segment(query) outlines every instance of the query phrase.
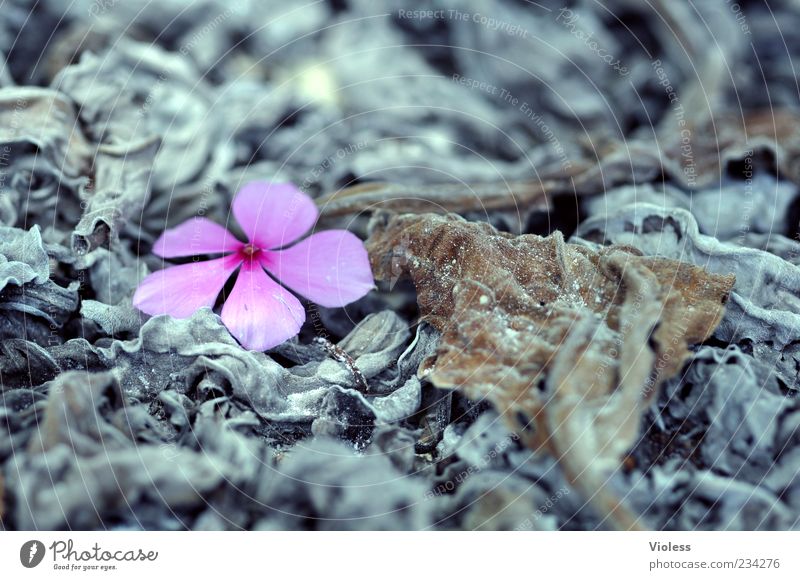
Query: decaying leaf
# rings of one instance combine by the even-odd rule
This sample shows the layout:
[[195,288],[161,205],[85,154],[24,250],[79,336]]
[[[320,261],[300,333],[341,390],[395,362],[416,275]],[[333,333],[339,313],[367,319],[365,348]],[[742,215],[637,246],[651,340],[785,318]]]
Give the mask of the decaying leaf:
[[[69,445],[77,454],[84,456],[121,449],[129,444],[129,440],[119,428],[125,424],[124,417],[125,394],[110,373],[89,373],[81,371],[72,371],[62,374],[56,381],[57,388],[51,389],[41,427],[30,441],[29,453],[45,453],[60,444]],[[98,420],[98,409],[110,415],[110,421]]]
[[75,176],[86,169],[91,155],[91,148],[81,132],[73,130],[77,122],[74,106],[65,95],[53,90],[30,87],[11,87],[0,90],[0,144],[11,147],[17,145],[34,146],[41,152],[43,157],[55,160],[66,175]]
[[559,231],[545,238],[533,235],[514,236],[499,232],[486,223],[469,222],[455,215],[376,215],[368,247],[376,277],[388,280],[407,272],[416,286],[421,317],[443,333],[436,357],[423,363],[420,370],[438,387],[461,389],[471,400],[489,400],[533,449],[547,448],[561,463],[570,480],[593,500],[616,527],[638,528],[637,519],[616,500],[607,483],[638,436],[640,418],[661,381],[678,372],[689,353],[687,346],[707,339],[719,322],[735,277],[708,273],[696,266],[669,259],[646,257],[629,246],[609,246],[598,251],[565,242]]
[[318,201],[322,213],[329,217],[334,217],[368,211],[372,209],[401,209],[408,212],[455,211],[506,209],[512,207],[514,199],[519,204],[533,204],[539,206],[547,203],[544,185],[531,182],[486,183],[467,185],[456,183],[446,183],[423,186],[408,186],[399,184],[379,182],[369,182],[334,192]]
[[551,208],[555,199],[561,196],[591,195],[615,185],[651,180],[661,174],[662,166],[651,142],[628,142],[622,143],[592,143],[586,146],[585,158],[566,168],[557,163],[531,172],[531,179],[522,181],[505,181],[474,183],[446,182],[421,185],[417,184],[406,185],[386,182],[367,182],[336,191],[319,199],[320,212],[324,218],[333,218],[380,210],[400,211],[410,213],[454,213],[505,211],[515,212],[521,222],[515,230],[522,231],[527,217],[533,211]]
[[727,166],[761,154],[772,159],[778,170],[795,183],[800,183],[800,169],[796,162],[800,148],[800,116],[787,109],[753,111],[744,117],[739,112],[716,115],[713,119],[688,120],[682,126],[668,116],[660,135],[661,145],[645,137],[623,140],[603,140],[597,138],[581,147],[577,142],[573,149],[582,149],[582,156],[567,169],[556,164],[538,171],[528,180],[463,184],[454,182],[424,185],[407,185],[379,182],[368,182],[336,191],[318,200],[323,218],[333,218],[374,211],[378,209],[416,213],[511,211],[518,215],[522,223],[531,211],[547,209],[558,196],[591,196],[619,185],[650,182],[665,174],[688,188],[711,186],[719,181]]
[[738,111],[717,115],[713,118],[698,122],[688,123],[684,131],[670,131],[664,146],[666,156],[663,162],[665,173],[689,187],[709,187],[718,182],[730,164],[738,164],[752,172],[753,157],[760,156],[767,158],[770,172],[776,172],[796,183],[800,183],[800,168],[797,161],[800,150],[800,116],[788,109],[765,109],[752,111],[744,114]]
[[100,145],[97,150],[94,169],[95,175],[95,183],[86,202],[86,209],[72,236],[72,244],[75,251],[80,254],[85,254],[101,246],[106,246],[118,236],[118,232],[131,216],[140,215],[150,196],[150,182],[151,168],[159,143],[157,139],[145,139],[129,147],[114,145]]

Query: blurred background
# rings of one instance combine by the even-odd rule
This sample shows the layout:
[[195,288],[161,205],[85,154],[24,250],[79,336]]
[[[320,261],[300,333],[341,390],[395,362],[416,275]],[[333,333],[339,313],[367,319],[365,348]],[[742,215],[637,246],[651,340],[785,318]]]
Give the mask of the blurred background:
[[[350,186],[379,181],[401,181],[407,185],[447,182],[468,183],[565,179],[564,187],[594,196],[617,184],[673,185],[684,191],[742,179],[740,162],[712,163],[720,148],[750,146],[725,132],[766,111],[767,133],[793,128],[799,93],[792,58],[800,48],[800,11],[793,0],[750,1],[710,0],[683,2],[625,0],[565,2],[462,0],[427,2],[340,0],[292,3],[266,1],[126,2],[107,0],[60,2],[23,2],[3,1],[0,49],[5,58],[0,79],[2,86],[53,87],[82,107],[77,118],[89,141],[134,148],[151,137],[160,141],[154,160],[151,200],[144,215],[145,240],[165,214],[170,226],[195,213],[202,203],[212,212],[224,206],[223,197],[252,175],[292,180],[316,198]],[[531,229],[571,228],[577,221],[575,203],[565,203],[560,213],[521,227]],[[775,151],[758,150],[759,173],[776,173]],[[45,167],[34,167],[34,189],[52,189],[55,181]],[[604,161],[612,164],[603,175],[574,184],[568,181]],[[725,211],[716,192],[694,199],[706,210]],[[769,186],[767,197],[786,210],[789,193]],[[708,233],[729,235],[726,215],[715,216]],[[680,165],[680,146],[691,141],[693,169]],[[661,163],[673,152],[679,163],[678,171],[664,170]],[[777,231],[795,230],[780,219]],[[727,123],[713,120],[727,114]]]

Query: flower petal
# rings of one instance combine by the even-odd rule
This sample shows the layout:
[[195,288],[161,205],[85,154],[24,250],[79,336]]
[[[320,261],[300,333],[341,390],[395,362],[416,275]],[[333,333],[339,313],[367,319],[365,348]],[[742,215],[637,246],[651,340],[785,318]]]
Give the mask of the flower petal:
[[246,348],[252,350],[263,351],[278,345],[297,334],[305,320],[305,310],[296,297],[269,278],[258,262],[254,260],[247,260],[243,264],[235,285],[222,310],[222,320],[237,340]]
[[331,307],[343,306],[365,296],[375,285],[367,253],[360,239],[346,230],[327,230],[313,235],[288,249],[274,252],[266,252],[262,254],[262,264],[286,286],[305,297],[322,306]]
[[136,308],[150,315],[168,314],[176,318],[185,318],[190,316],[200,308],[205,306],[212,307],[217,297],[228,279],[242,261],[235,255],[213,260],[196,262],[171,267],[152,273],[142,280],[133,297],[133,303]]
[[153,246],[153,253],[164,258],[169,258],[232,252],[245,245],[224,227],[205,218],[196,217],[182,223],[174,228],[164,231]]
[[279,248],[297,240],[313,226],[318,216],[318,210],[312,199],[290,183],[275,183],[259,181],[249,183],[240,190],[234,199],[232,207],[234,215],[247,236],[250,242],[263,249]]

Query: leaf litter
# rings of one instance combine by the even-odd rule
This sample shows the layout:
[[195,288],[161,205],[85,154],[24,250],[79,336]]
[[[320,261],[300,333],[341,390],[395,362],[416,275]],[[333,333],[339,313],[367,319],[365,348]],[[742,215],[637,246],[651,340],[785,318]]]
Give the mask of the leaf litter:
[[[710,2],[647,4],[616,1],[570,8],[629,73],[607,67],[557,18],[561,4],[497,2],[492,15],[529,33],[517,37],[458,21],[399,18],[403,3],[323,2],[289,13],[277,1],[250,5],[210,0],[188,8],[180,2],[118,3],[96,15],[90,2],[39,2],[33,19],[26,1],[7,4],[0,33],[0,266],[0,524],[3,529],[704,529],[796,529],[800,520],[800,381],[797,121],[795,71],[800,17],[787,1],[747,7],[747,36],[734,15]],[[386,277],[379,290],[343,310],[310,307],[300,336],[266,353],[246,352],[230,337],[215,311],[203,309],[189,319],[147,318],[129,306],[139,280],[164,266],[150,251],[160,233],[198,214],[228,226],[230,202],[242,184],[259,179],[294,182],[318,201],[322,228],[343,227],[372,240],[374,267]],[[456,7],[465,13],[485,13],[485,2],[467,0]],[[281,14],[277,22],[263,25],[263,13]]]
[[[649,258],[626,246],[605,246],[596,251],[565,242],[559,231],[547,237],[505,235],[486,224],[465,221],[457,216],[377,215],[368,246],[377,277],[393,276],[392,260],[398,260],[404,273],[410,274],[417,292],[421,319],[443,333],[435,357],[424,361],[419,373],[441,388],[458,389],[472,400],[489,402],[535,451],[545,447],[558,458],[572,483],[602,503],[601,507],[618,526],[627,529],[637,520],[604,491],[606,482],[620,466],[626,453],[638,438],[641,417],[662,382],[676,373],[689,356],[688,347],[707,339],[720,321],[735,277],[710,274],[696,266],[661,258]],[[394,251],[404,241],[402,254]]]

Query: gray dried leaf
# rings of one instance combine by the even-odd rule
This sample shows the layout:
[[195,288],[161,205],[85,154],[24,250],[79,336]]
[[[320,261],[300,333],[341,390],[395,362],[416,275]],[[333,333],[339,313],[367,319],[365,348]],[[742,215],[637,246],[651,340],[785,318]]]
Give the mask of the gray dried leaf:
[[[356,455],[352,448],[330,440],[320,439],[297,445],[279,465],[276,471],[267,472],[259,485],[256,499],[267,513],[256,523],[255,528],[265,530],[308,529],[330,530],[349,529],[378,530],[420,530],[432,524],[431,504],[422,502],[425,485],[415,478],[404,476],[397,471],[387,457],[382,455]],[[325,517],[309,519],[304,514],[325,513]],[[366,495],[363,489],[370,489]]]
[[14,87],[0,89],[0,144],[11,146],[32,146],[69,176],[76,177],[87,170],[92,150],[86,139],[80,131],[76,131],[77,119],[73,104],[67,96],[57,91],[35,87]]
[[112,337],[130,333],[137,334],[142,325],[142,314],[132,306],[128,299],[124,299],[120,303],[113,305],[105,304],[95,300],[84,300],[81,305],[80,313],[86,319],[99,325],[103,332]]
[[72,176],[59,168],[57,163],[37,150],[29,152],[22,151],[13,155],[10,162],[13,170],[3,174],[4,179],[0,181],[2,192],[0,196],[0,223],[27,229],[35,224],[42,228],[44,240],[53,243],[64,243],[67,237],[66,233],[81,216],[80,193],[89,183],[89,179],[86,175]]
[[28,447],[29,454],[45,453],[57,447],[65,445],[71,448],[76,456],[85,457],[103,453],[112,453],[130,446],[132,442],[131,435],[114,426],[113,414],[125,413],[125,394],[110,374],[94,374],[81,371],[65,372],[51,383],[43,386],[49,393],[42,423],[35,433]]
[[[10,478],[7,485],[19,502],[13,516],[19,529],[92,529],[108,526],[111,521],[128,520],[137,527],[164,529],[175,528],[175,523],[170,521],[181,510],[195,510],[204,503],[203,494],[209,493],[223,482],[227,471],[223,459],[189,451],[182,448],[173,449],[168,456],[157,446],[142,446],[84,457],[76,457],[70,448],[62,444],[44,454],[18,456],[11,460]],[[150,520],[148,510],[156,515]],[[148,506],[138,507],[147,500]]]
[[[613,501],[589,506],[584,500],[598,488],[651,526],[666,529],[793,529],[800,513],[800,415],[795,394],[800,378],[796,223],[800,138],[795,65],[800,49],[800,13],[784,1],[721,6],[712,1],[677,3],[514,1],[442,0],[445,18],[406,18],[404,0],[321,2],[299,9],[281,0],[241,3],[211,0],[132,3],[77,0],[69,4],[12,0],[4,3],[0,30],[0,225],[0,236],[0,415],[0,528],[231,529],[360,528],[597,529],[619,521]],[[500,340],[463,367],[482,366],[486,387],[473,400],[415,377],[421,363],[445,347],[452,363],[439,353],[439,377],[468,381],[457,354],[482,349],[489,321],[506,328],[465,292],[438,302],[465,311],[462,340],[425,322],[408,331],[419,310],[413,285],[397,278],[409,249],[402,238],[388,260],[390,292],[378,292],[344,309],[319,309],[294,341],[266,354],[245,352],[208,309],[187,320],[153,319],[142,325],[129,299],[143,275],[164,265],[148,249],[162,231],[199,214],[230,225],[230,201],[242,184],[253,179],[292,181],[319,200],[323,226],[362,232],[377,205],[408,212],[452,211],[515,233],[571,232],[579,220],[590,220],[573,244],[553,244],[572,280],[570,259],[600,255],[601,274],[647,290],[674,276],[671,270],[657,270],[654,284],[637,266],[667,255],[739,277],[724,322],[707,342],[674,358],[659,396],[614,407],[637,393],[617,378],[645,369],[603,349],[621,339],[612,318],[583,316],[594,296],[570,292],[565,336],[532,333],[520,325],[520,350],[559,345],[542,370],[500,355],[512,342]],[[566,413],[553,456],[515,441],[486,400],[519,381],[524,396],[552,395],[549,423],[539,415],[535,426],[550,429]],[[574,405],[604,363],[609,387],[587,405]],[[611,309],[645,329],[658,317],[636,316],[624,291]],[[634,337],[659,356],[674,335],[640,332]],[[479,279],[493,309],[519,314],[485,278]],[[607,237],[634,245],[620,253],[597,245]],[[493,23],[456,19],[450,10],[493,17]],[[345,356],[321,348],[315,337],[327,337]],[[527,414],[513,425],[527,439]],[[547,379],[530,390],[528,382],[541,370]],[[573,442],[576,452],[564,461],[563,445]],[[682,312],[677,297],[662,310]],[[34,225],[42,235],[28,253]],[[511,397],[523,411],[528,400]]]
[[26,232],[16,228],[0,226],[0,292],[10,284],[21,286],[29,282],[40,284],[44,283],[49,279],[50,267],[48,256],[43,244],[39,228],[35,226]]
[[[691,196],[691,211],[697,222],[701,232],[723,241],[737,242],[750,232],[776,235],[789,233],[793,224],[788,223],[789,208],[798,195],[798,185],[785,180],[778,181],[770,174],[758,174],[750,180],[732,182],[713,188],[693,192]],[[730,203],[730,199],[742,199],[743,203]]]
[[150,177],[153,163],[159,143],[156,139],[148,139],[128,146],[110,145],[100,145],[96,153],[94,169],[95,179],[92,189],[86,200],[86,208],[80,221],[75,227],[72,237],[72,248],[81,256],[101,246],[107,246],[118,239],[119,233],[129,219],[140,217],[150,195]]
[[[661,417],[669,430],[677,428],[685,432],[694,431],[694,435],[702,433],[703,443],[693,454],[693,460],[721,474],[758,485],[774,470],[783,470],[784,462],[778,458],[788,441],[778,435],[781,424],[800,411],[794,399],[786,397],[779,384],[779,378],[772,364],[745,353],[736,347],[724,349],[704,345],[696,354],[680,381],[671,381],[665,389]],[[780,489],[771,488],[773,492],[780,493]]]
[[20,327],[24,337],[40,344],[57,344],[63,340],[56,331],[64,325],[78,308],[78,282],[71,282],[67,288],[58,285],[50,279],[50,259],[42,241],[38,225],[27,232],[19,229],[0,226],[0,323],[0,335],[4,338],[15,338],[20,336]]

